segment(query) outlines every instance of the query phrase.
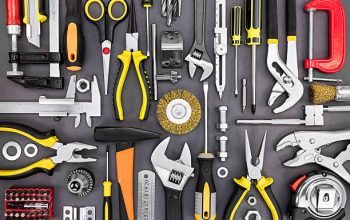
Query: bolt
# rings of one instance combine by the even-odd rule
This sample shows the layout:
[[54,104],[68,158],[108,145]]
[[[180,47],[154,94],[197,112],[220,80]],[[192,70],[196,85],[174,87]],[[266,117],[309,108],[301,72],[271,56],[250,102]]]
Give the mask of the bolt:
[[159,81],[169,81],[174,84],[178,82],[182,77],[182,76],[178,74],[179,73],[175,71],[171,71],[170,73],[161,74],[157,74],[156,79]]
[[219,140],[220,145],[219,149],[220,149],[217,153],[217,155],[223,163],[224,162],[225,162],[227,158],[228,157],[226,144],[228,140],[227,136],[221,136],[216,138],[217,140],[218,142]]
[[221,123],[217,124],[217,127],[220,131],[225,132],[226,132],[226,131],[228,127],[227,121],[226,118],[227,113],[228,109],[228,107],[227,106],[219,106],[217,110],[219,111],[220,115],[220,122]]

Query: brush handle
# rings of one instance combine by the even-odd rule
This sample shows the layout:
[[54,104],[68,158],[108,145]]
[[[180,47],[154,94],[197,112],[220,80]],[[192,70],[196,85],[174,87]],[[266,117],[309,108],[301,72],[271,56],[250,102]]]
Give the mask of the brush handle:
[[350,106],[324,106],[324,108],[323,108],[325,112],[350,112]]

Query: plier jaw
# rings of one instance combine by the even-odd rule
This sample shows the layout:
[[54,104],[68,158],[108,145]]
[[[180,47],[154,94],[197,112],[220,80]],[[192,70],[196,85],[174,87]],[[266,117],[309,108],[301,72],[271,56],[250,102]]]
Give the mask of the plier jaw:
[[126,50],[131,51],[129,52],[134,52],[138,51],[138,43],[139,35],[136,31],[136,33],[126,33]]
[[83,156],[79,154],[76,154],[76,152],[80,152],[84,150],[95,150],[98,148],[95,146],[81,143],[77,142],[70,143],[65,145],[61,143],[57,142],[52,148],[56,150],[56,156],[51,157],[52,161],[57,164],[65,162],[71,163],[75,163],[94,162],[98,160],[95,158],[83,158]]

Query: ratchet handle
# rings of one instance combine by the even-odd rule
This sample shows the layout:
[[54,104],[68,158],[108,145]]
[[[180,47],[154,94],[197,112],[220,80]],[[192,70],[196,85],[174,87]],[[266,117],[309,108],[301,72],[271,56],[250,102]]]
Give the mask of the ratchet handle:
[[296,17],[296,0],[287,0],[287,5],[286,3],[287,11],[287,40],[293,40],[289,38],[296,38],[297,33],[296,32],[296,22],[297,18]]
[[167,187],[165,187],[166,201],[166,220],[182,220],[182,204],[181,200],[182,196],[182,191],[175,190]]
[[195,40],[198,45],[200,45],[204,44],[205,27],[206,9],[206,0],[195,0]]
[[22,24],[21,17],[21,0],[6,0],[6,24],[7,26],[12,25],[16,25],[20,26]]
[[277,0],[267,0],[267,20],[269,21],[267,25],[267,30],[268,44],[274,44],[278,43],[278,17],[277,19],[278,14],[277,7]]

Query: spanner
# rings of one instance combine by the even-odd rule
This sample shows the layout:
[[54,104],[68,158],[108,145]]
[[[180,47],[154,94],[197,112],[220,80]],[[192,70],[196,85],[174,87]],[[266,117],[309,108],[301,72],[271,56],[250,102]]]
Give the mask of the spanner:
[[206,50],[205,41],[205,31],[206,9],[206,0],[195,0],[195,40],[191,50],[185,59],[185,60],[189,62],[189,74],[192,79],[198,66],[203,69],[203,73],[200,81],[207,79],[211,74],[213,70],[213,64]]

